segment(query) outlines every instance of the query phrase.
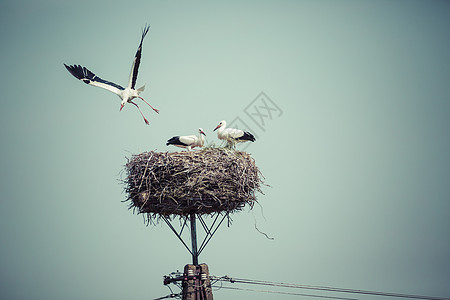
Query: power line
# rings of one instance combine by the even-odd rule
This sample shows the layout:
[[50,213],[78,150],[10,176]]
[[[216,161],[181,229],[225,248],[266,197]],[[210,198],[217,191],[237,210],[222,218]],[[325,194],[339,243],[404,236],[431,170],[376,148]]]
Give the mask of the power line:
[[259,290],[243,288],[222,286],[221,288],[226,289],[239,290],[244,291],[261,292],[277,294],[289,295],[302,296],[310,297],[323,298],[329,299],[348,300],[358,300],[354,298],[337,297],[308,294],[299,293],[287,292],[276,291],[266,290]]
[[171,298],[177,298],[181,297],[181,293],[175,294],[171,293],[173,294],[170,294],[166,296],[161,297],[153,299],[154,300],[161,300]]
[[273,286],[291,288],[307,289],[314,290],[332,292],[336,292],[349,293],[382,296],[394,297],[403,298],[416,299],[429,300],[450,300],[450,298],[418,295],[398,293],[394,293],[377,291],[371,291],[355,289],[337,288],[333,287],[321,286],[315,286],[299,284],[295,284],[274,282],[248,279],[231,278],[227,276],[219,277],[211,276],[211,279],[215,279],[221,281],[227,281],[231,283],[241,283],[258,285]]

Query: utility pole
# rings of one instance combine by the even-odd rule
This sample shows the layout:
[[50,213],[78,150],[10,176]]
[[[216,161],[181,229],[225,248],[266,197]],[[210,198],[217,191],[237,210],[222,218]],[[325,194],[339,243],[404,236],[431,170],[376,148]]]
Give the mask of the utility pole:
[[182,300],[213,300],[212,290],[209,275],[209,270],[207,264],[196,265],[187,264],[184,269],[183,280]]
[[209,270],[207,265],[203,264],[199,265],[198,262],[197,234],[196,233],[196,218],[195,213],[190,214],[191,233],[192,255],[193,265],[189,264],[185,266],[184,270],[184,274],[182,297],[183,300],[213,300],[212,291],[209,276]]
[[[196,215],[193,211],[185,220],[180,232],[179,232],[173,227],[168,219],[163,216],[163,219],[176,235],[191,254],[192,256],[192,264],[187,264],[184,268],[183,274],[177,273],[176,277],[168,276],[164,276],[163,284],[166,285],[176,282],[181,282],[182,288],[182,300],[213,300],[213,297],[209,273],[209,269],[207,265],[198,263],[198,258],[203,249],[228,215],[229,214],[217,214],[211,226],[207,226],[201,215]],[[196,221],[197,217],[206,233],[203,241],[198,250]],[[181,234],[186,223],[190,224],[191,249],[189,248],[188,243],[182,239]],[[218,219],[220,215],[222,218]]]
[[195,214],[193,213],[190,214],[191,232],[192,251],[193,265],[196,266],[198,265],[198,255],[197,242],[196,227],[196,223]]
[[164,283],[166,285],[176,281],[182,281],[182,300],[213,300],[213,298],[208,266],[205,264],[198,264],[198,250],[197,245],[196,222],[196,218],[195,213],[191,213],[190,216],[191,242],[192,247],[191,251],[193,264],[189,264],[184,267],[183,275],[174,278],[165,276]]

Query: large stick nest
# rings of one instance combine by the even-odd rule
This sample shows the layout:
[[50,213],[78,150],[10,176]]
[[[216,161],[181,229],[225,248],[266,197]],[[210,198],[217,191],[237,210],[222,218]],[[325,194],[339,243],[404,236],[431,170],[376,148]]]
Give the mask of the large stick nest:
[[131,208],[140,213],[146,213],[149,220],[163,216],[177,215],[186,216],[192,213],[201,214],[208,214],[218,212],[225,212],[230,213],[242,210],[247,203],[252,208],[256,200],[255,191],[261,192],[260,185],[262,175],[257,167],[253,158],[246,152],[232,150],[225,148],[207,148],[198,151],[186,152],[146,152],[131,156],[125,166],[127,174],[125,181],[125,188]]

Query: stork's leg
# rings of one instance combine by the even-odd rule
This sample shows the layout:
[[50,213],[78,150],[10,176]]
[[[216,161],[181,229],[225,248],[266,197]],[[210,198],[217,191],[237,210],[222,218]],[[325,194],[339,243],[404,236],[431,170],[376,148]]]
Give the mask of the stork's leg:
[[159,113],[159,110],[154,108],[154,107],[150,105],[147,101],[142,98],[143,97],[138,96],[138,98],[139,98],[149,105],[156,113]]
[[146,124],[149,125],[149,122],[148,121],[143,114],[140,108],[137,104],[132,101],[129,101],[129,103],[131,103],[137,107]]
[[235,140],[231,138],[227,138],[226,140],[227,144],[227,148],[231,149],[235,149],[236,142]]

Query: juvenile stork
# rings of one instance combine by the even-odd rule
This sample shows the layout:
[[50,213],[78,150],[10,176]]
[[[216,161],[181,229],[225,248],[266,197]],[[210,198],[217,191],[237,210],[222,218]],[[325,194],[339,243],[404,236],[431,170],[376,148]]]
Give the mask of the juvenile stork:
[[135,87],[141,58],[142,44],[145,37],[149,30],[150,26],[146,26],[143,30],[140,43],[139,45],[133,61],[128,86],[125,88],[112,82],[102,79],[86,68],[79,65],[68,65],[64,64],[67,70],[76,78],[84,82],[84,83],[106,89],[116,94],[122,99],[120,108],[120,112],[127,102],[136,106],[144,119],[145,123],[149,125],[148,121],[145,117],[140,108],[136,103],[132,101],[135,98],[139,98],[149,105],[158,114],[159,110],[154,108],[146,101],[138,95],[143,91],[144,91],[145,85],[137,89]]
[[249,141],[253,142],[256,140],[252,133],[248,132],[238,129],[230,128],[226,128],[226,121],[222,120],[216,127],[213,131],[218,130],[217,135],[219,139],[227,141],[229,147],[230,146],[234,146],[236,143]]
[[166,144],[167,145],[173,145],[178,147],[185,148],[189,151],[193,148],[198,147],[203,147],[204,143],[204,136],[206,136],[202,128],[199,128],[198,131],[199,132],[198,136],[194,135],[186,136],[175,136],[168,140]]

